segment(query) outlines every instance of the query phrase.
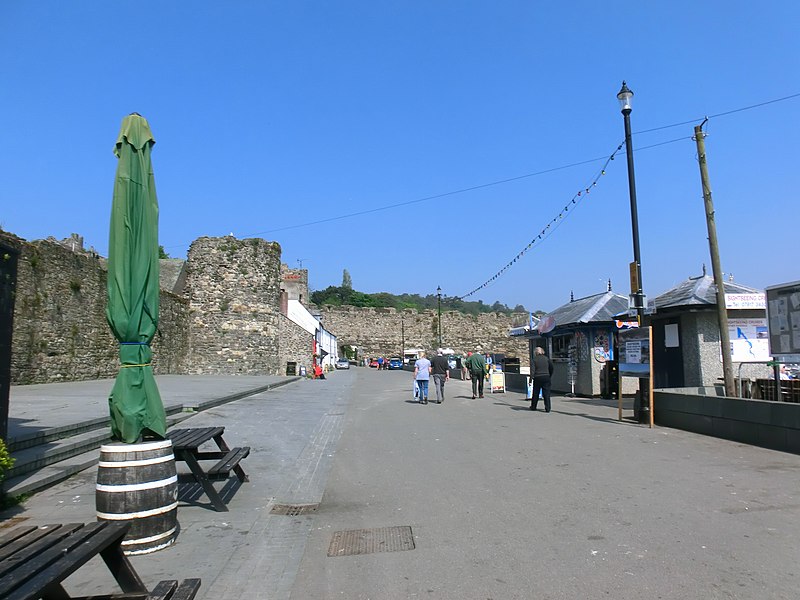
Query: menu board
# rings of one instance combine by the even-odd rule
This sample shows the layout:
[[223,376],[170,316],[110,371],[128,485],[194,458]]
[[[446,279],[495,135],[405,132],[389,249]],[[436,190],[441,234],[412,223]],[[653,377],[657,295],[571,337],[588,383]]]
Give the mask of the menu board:
[[766,290],[769,343],[771,355],[779,358],[784,362],[800,362],[800,281],[768,287]]

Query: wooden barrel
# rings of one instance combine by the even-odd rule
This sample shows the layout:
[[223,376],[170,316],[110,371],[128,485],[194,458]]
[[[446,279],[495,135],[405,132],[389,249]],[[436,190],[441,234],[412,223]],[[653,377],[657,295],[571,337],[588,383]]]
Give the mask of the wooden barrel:
[[114,443],[101,446],[96,489],[97,520],[126,521],[132,524],[122,544],[124,553],[130,555],[149,553],[162,549],[173,543],[177,535],[177,475],[171,439],[134,444]]

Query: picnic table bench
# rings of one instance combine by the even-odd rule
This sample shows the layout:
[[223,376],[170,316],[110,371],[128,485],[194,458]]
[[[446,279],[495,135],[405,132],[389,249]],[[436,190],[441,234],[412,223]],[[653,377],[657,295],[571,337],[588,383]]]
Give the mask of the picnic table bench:
[[[0,537],[0,599],[9,600],[193,600],[200,586],[200,579],[187,579],[180,583],[175,580],[161,581],[150,593],[123,552],[121,544],[130,524],[103,521],[94,523],[55,524],[42,526],[24,526],[13,529]],[[83,597],[69,595],[62,585],[64,580],[99,553],[123,592]]]
[[[248,482],[249,478],[239,463],[248,456],[250,451],[250,447],[240,447],[230,448],[223,439],[224,427],[206,427],[200,428],[173,429],[166,434],[172,442],[175,459],[186,463],[196,481],[200,484],[216,511],[229,511],[212,483],[212,479],[227,478],[232,470],[240,482]],[[201,451],[200,447],[213,440],[217,447],[217,451]],[[213,460],[217,462],[207,470],[203,469],[199,462]]]

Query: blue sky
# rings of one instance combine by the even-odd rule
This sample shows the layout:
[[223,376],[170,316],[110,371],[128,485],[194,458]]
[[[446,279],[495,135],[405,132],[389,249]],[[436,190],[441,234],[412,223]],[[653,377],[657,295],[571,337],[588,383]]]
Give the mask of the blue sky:
[[[0,4],[0,109],[4,115],[0,151],[0,227],[28,240],[78,233],[105,256],[116,158],[111,152],[123,117],[134,110],[147,118],[157,140],[153,158],[160,209],[160,241],[172,256],[184,257],[190,243],[199,236],[261,237],[281,243],[284,263],[307,268],[312,289],[341,284],[344,268],[360,291],[449,295],[481,300],[550,311],[568,300],[604,291],[609,277],[615,290],[627,295],[632,246],[626,162],[622,151],[600,176],[601,166],[625,138],[616,95],[624,78],[635,93],[632,120],[644,290],[651,298],[711,265],[693,127],[709,114],[706,143],[723,269],[744,285],[759,287],[798,279],[796,230],[799,96],[739,110],[799,94],[800,53],[797,46],[800,3],[727,1],[643,3],[493,1],[382,2],[10,1]],[[484,286],[555,218],[559,222],[498,277]],[[571,202],[588,185],[592,192]]]

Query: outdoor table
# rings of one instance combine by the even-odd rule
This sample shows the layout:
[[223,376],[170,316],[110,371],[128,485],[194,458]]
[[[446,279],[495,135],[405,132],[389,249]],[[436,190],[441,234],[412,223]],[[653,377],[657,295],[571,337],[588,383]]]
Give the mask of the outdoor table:
[[121,543],[129,527],[128,523],[97,522],[88,524],[62,524],[19,527],[0,537],[0,598],[7,600],[67,600],[72,598],[61,585],[65,579],[98,554],[102,557],[124,594],[111,594],[103,597],[111,599],[123,597],[127,600],[142,600],[148,597],[149,592],[122,551]]
[[[185,462],[195,479],[199,483],[216,511],[229,511],[210,479],[228,475],[232,469],[241,483],[250,480],[239,463],[244,458],[249,454],[250,447],[234,448],[229,448],[223,438],[225,427],[206,427],[202,428],[174,429],[166,433],[173,445],[173,450],[176,460]],[[201,451],[199,447],[212,440],[216,445],[219,451]],[[219,461],[208,470],[203,470],[200,461],[214,460]]]

